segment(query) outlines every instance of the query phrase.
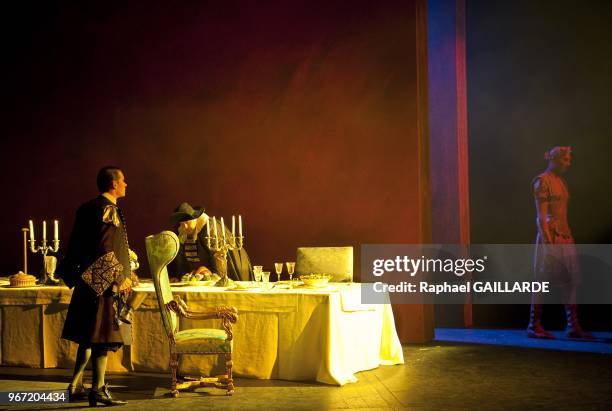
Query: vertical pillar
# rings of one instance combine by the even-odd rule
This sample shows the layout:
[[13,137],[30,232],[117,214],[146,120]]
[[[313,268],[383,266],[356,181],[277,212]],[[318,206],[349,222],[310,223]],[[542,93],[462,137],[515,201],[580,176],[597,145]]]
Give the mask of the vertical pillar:
[[[418,172],[418,185],[417,189],[419,194],[419,220],[420,242],[425,243],[431,243],[431,187],[430,166],[428,122],[428,66],[427,55],[428,51],[427,36],[427,0],[415,0],[416,30],[416,51],[417,79],[416,83],[417,103]],[[420,343],[429,341],[434,338],[434,317],[433,306],[424,304],[411,304],[409,305],[394,305],[393,308],[397,332],[402,343]]]
[[[428,0],[427,23],[428,47],[428,97],[431,193],[432,227],[432,243],[470,244],[468,166],[467,109],[465,44],[465,0]],[[471,300],[467,300],[463,312],[463,322],[465,326],[472,326]]]

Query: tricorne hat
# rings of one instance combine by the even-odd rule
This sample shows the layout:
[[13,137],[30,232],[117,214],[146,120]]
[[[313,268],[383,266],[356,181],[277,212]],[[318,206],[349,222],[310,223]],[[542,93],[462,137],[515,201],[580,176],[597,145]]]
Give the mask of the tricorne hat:
[[203,214],[205,210],[203,207],[192,207],[188,202],[183,202],[175,209],[170,218],[171,225],[175,225],[181,222],[187,221],[199,218]]

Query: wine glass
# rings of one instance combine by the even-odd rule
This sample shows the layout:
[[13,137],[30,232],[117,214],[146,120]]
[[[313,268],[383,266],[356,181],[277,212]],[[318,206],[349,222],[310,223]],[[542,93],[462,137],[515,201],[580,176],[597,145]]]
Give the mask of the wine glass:
[[277,275],[277,281],[280,281],[280,277],[282,273],[283,265],[283,263],[281,262],[279,263],[274,263],[275,269],[275,271]]
[[263,266],[259,265],[255,265],[257,266],[253,266],[253,270],[256,284],[257,283],[260,283],[262,280],[262,274]]
[[294,273],[295,267],[295,262],[286,262],[286,264],[289,276],[290,285],[292,286],[293,282],[292,283],[292,278]]
[[264,288],[269,288],[270,272],[271,271],[263,271],[262,273],[261,271],[262,280],[264,284]]

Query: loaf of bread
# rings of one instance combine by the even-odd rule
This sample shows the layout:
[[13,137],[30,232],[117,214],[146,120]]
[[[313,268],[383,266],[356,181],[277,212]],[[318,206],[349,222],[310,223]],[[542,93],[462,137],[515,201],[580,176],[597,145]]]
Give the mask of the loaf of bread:
[[20,272],[9,277],[9,282],[11,287],[31,287],[36,285],[36,277],[32,276],[33,275],[26,274],[20,271]]

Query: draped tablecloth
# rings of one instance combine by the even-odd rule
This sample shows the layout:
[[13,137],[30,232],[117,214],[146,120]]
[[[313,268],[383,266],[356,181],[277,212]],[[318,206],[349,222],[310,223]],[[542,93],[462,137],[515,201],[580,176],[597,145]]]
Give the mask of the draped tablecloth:
[[[7,366],[20,366],[38,368],[73,368],[77,345],[69,341],[61,339],[61,334],[72,292],[73,291],[64,286],[42,286],[23,288],[8,288],[9,280],[0,278],[0,364]],[[131,369],[129,347],[123,347],[115,353],[109,353],[107,369],[111,371],[127,371]]]
[[[326,289],[285,289],[230,291],[212,287],[173,287],[173,292],[183,298],[192,310],[219,305],[233,305],[239,310],[238,323],[234,325],[234,372],[236,376],[266,379],[280,379],[302,381],[315,381],[338,385],[356,381],[355,373],[382,365],[403,364],[403,353],[395,328],[392,310],[390,304],[370,305],[360,303],[360,284],[333,284]],[[22,289],[0,287],[2,351],[0,361],[5,365],[18,365],[36,367],[72,367],[76,346],[72,343],[59,339],[71,293],[67,287],[41,287]],[[169,350],[152,284],[144,284],[134,290],[145,298],[134,314],[131,344],[109,356],[109,371],[168,372]],[[184,374],[222,374],[222,360],[214,356],[186,356],[181,360],[180,371]],[[179,329],[218,327],[218,320],[180,320]]]

